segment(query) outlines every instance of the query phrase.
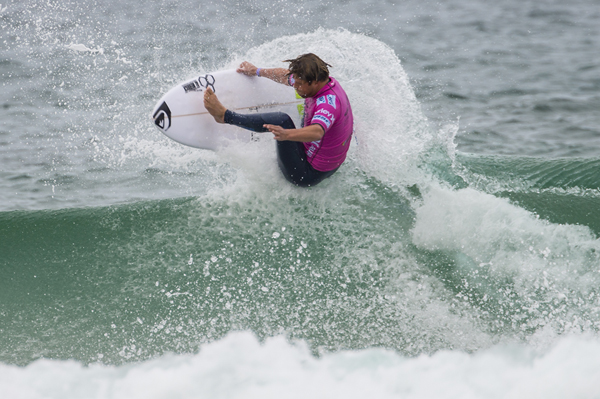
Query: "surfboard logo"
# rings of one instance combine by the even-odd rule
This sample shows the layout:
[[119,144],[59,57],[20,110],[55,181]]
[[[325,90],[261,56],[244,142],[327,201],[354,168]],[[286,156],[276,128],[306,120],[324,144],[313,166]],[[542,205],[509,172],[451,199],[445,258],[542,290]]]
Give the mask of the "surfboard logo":
[[166,132],[171,126],[171,112],[166,102],[164,101],[154,114],[153,117],[155,123],[157,127]]
[[213,75],[204,75],[206,76],[201,76],[194,80],[190,82],[183,84],[183,86],[185,93],[199,91],[203,91],[203,89],[211,88],[213,92],[216,92],[214,85],[215,83],[215,79]]

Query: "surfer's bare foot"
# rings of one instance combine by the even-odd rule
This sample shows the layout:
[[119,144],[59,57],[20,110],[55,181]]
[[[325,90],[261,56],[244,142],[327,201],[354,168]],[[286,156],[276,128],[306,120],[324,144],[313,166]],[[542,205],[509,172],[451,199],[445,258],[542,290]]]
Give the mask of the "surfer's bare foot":
[[223,106],[211,88],[207,88],[204,94],[204,105],[206,109],[209,113],[214,118],[217,123],[224,123],[224,119],[225,113],[227,109]]

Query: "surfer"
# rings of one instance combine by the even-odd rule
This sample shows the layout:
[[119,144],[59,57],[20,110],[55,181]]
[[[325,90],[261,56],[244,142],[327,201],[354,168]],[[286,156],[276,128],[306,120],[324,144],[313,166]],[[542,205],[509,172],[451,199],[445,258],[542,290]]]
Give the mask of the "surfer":
[[236,71],[248,76],[265,77],[276,82],[292,86],[301,97],[305,99],[303,124],[301,128],[297,128],[288,114],[281,112],[254,114],[239,114],[227,109],[218,99],[213,90],[209,88],[204,92],[204,106],[218,123],[226,123],[258,132],[272,132],[277,143],[278,163],[285,178],[293,184],[303,187],[313,186],[335,173],[344,161],[349,147],[353,129],[353,114],[347,95],[339,83],[329,75],[329,65],[314,54],[310,53],[283,62],[289,62],[289,68],[259,68],[248,62],[243,62]]

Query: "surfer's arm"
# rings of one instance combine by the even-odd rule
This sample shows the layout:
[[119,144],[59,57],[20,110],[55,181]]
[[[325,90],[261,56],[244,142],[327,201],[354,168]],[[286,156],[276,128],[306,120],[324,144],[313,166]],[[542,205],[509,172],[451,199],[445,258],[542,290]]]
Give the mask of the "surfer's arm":
[[242,73],[248,76],[256,76],[265,77],[270,79],[278,83],[289,85],[288,77],[289,73],[289,70],[284,68],[258,68],[252,64],[246,61],[244,61],[237,70],[238,73]]
[[298,129],[285,129],[280,126],[265,124],[264,127],[274,134],[274,138],[278,141],[312,142],[320,140],[324,134],[323,128],[318,124],[314,124]]

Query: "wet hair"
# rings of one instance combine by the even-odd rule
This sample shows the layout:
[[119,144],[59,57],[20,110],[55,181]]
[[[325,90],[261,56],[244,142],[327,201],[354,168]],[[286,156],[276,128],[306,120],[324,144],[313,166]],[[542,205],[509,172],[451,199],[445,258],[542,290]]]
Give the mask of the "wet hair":
[[298,56],[297,58],[283,61],[290,63],[288,68],[289,72],[288,76],[293,74],[296,79],[303,80],[310,84],[315,81],[318,82],[327,81],[329,78],[329,69],[330,65],[326,63],[316,55],[312,53],[309,53]]

